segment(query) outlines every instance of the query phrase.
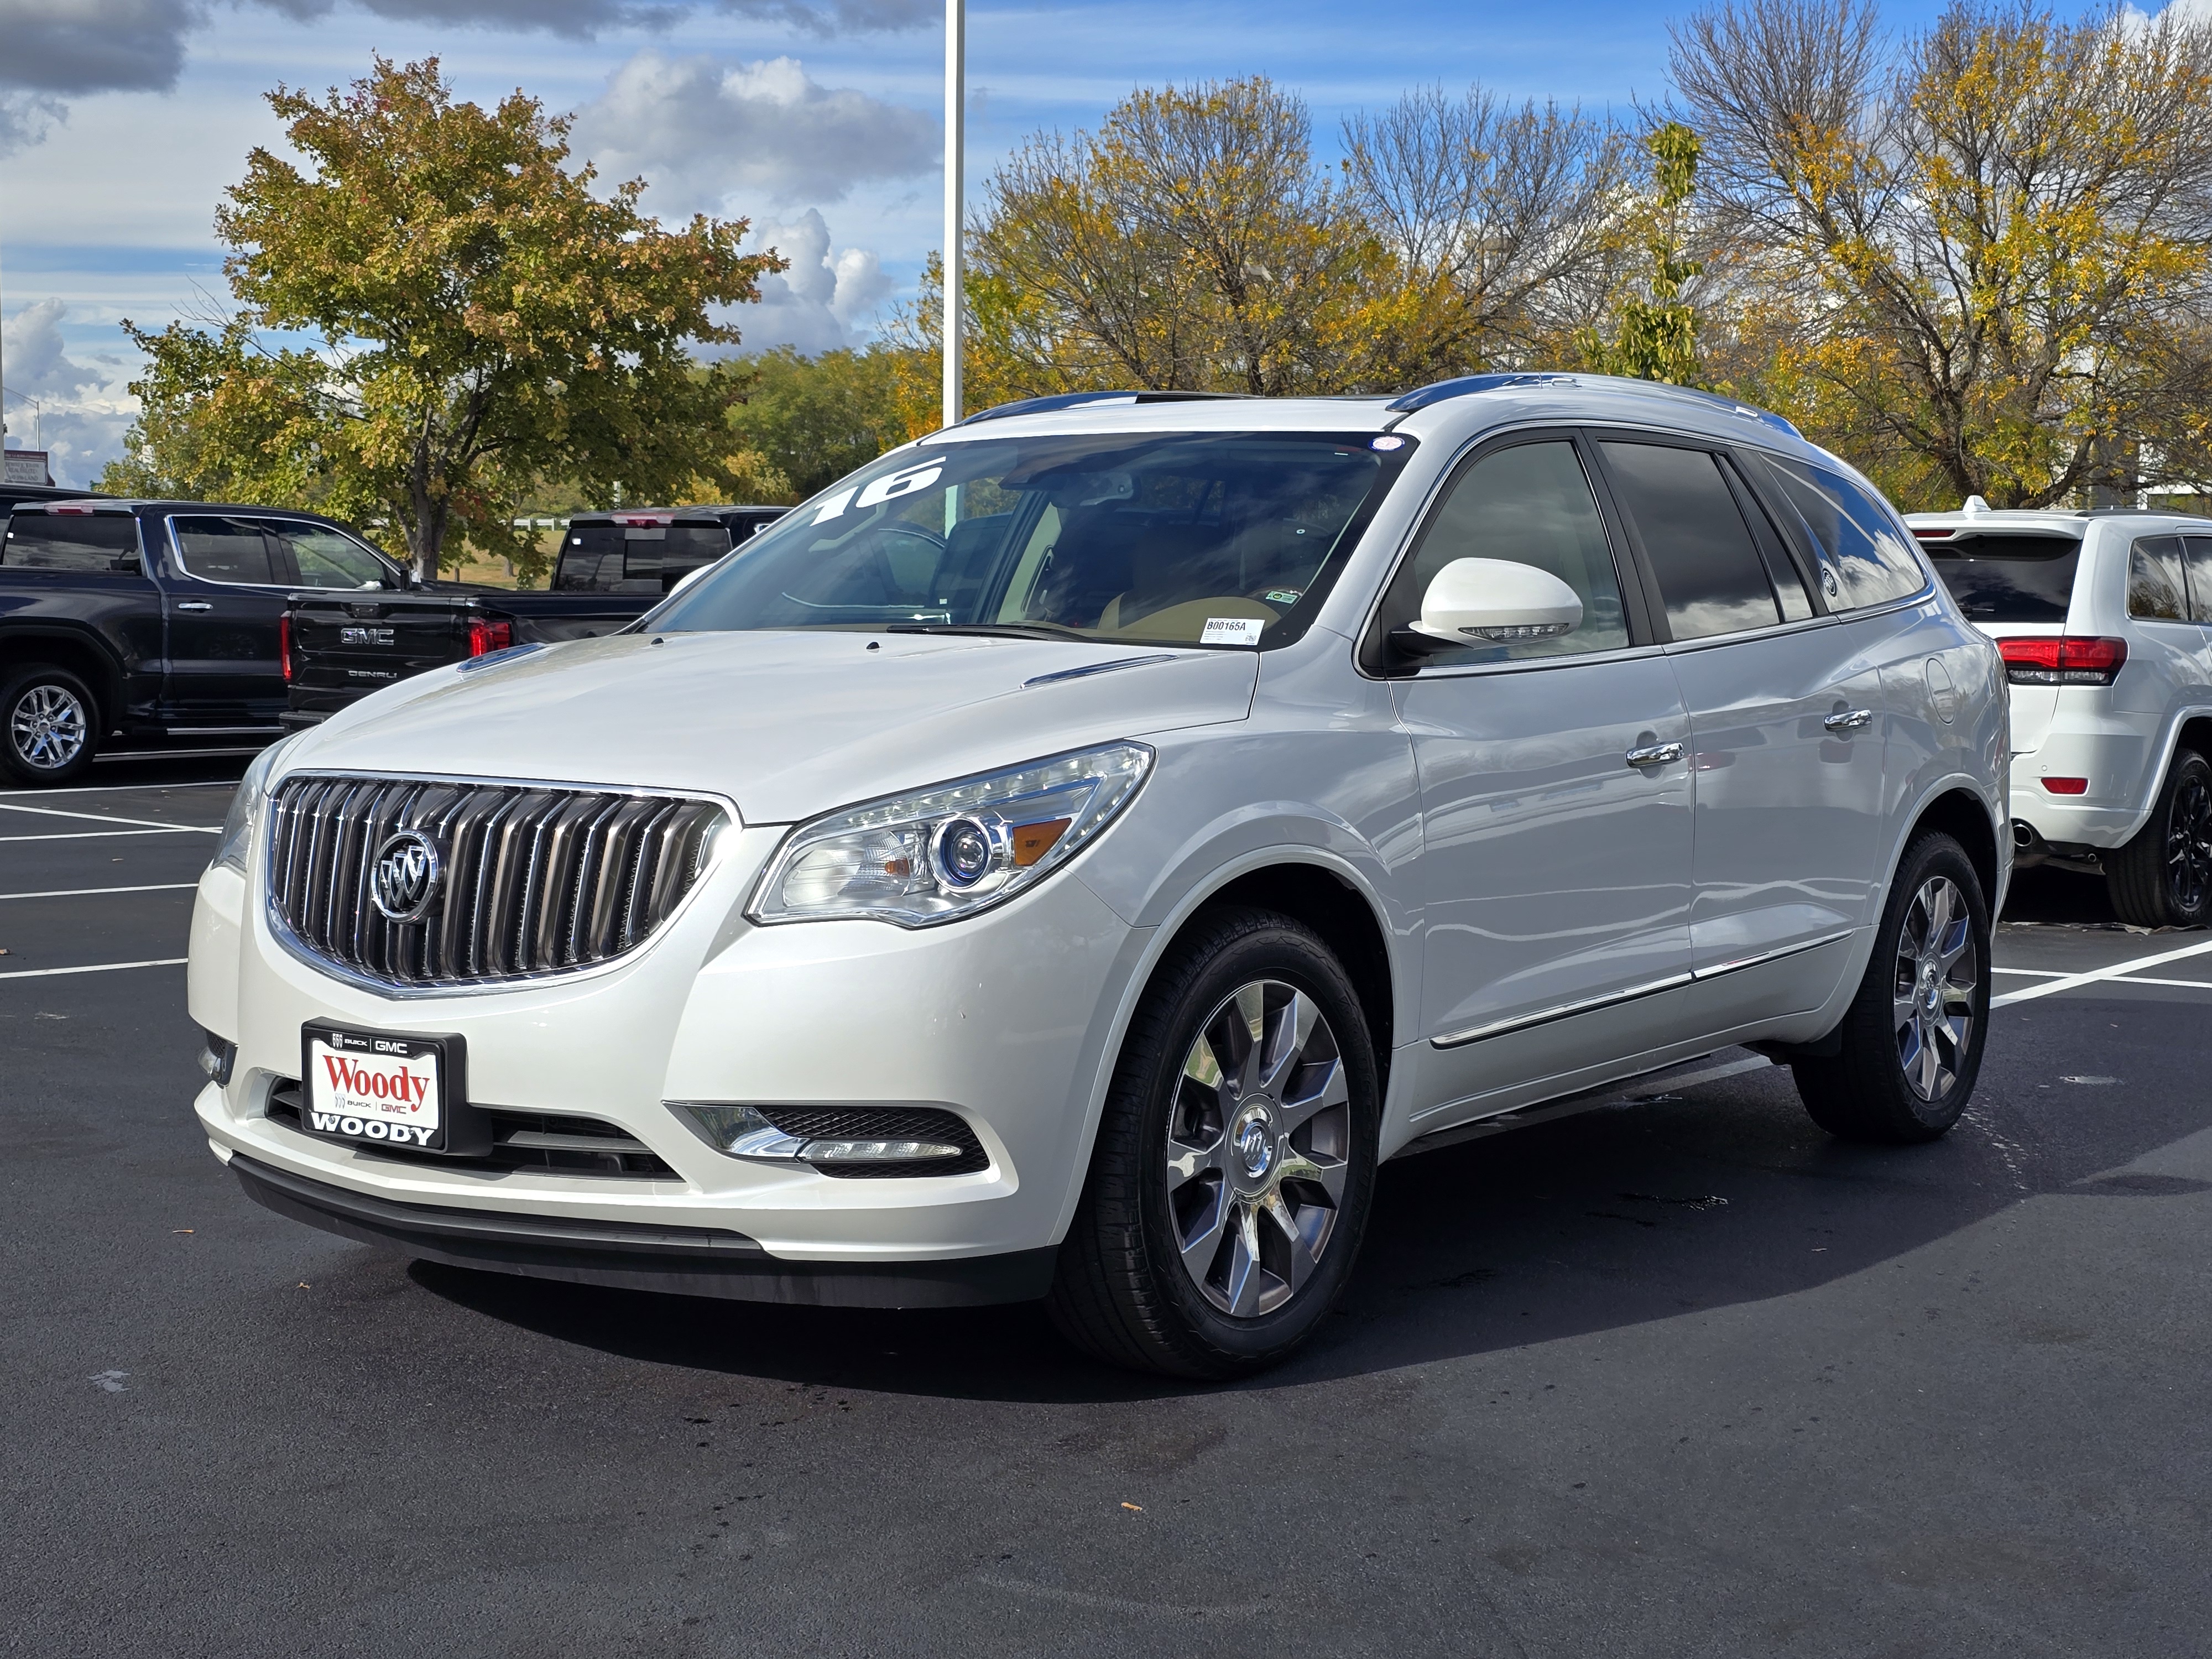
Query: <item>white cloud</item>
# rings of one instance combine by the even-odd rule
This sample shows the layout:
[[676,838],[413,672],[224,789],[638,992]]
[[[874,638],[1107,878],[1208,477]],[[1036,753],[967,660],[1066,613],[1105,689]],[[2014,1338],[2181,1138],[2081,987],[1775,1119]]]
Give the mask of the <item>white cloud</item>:
[[8,443],[12,447],[45,447],[51,453],[50,469],[58,483],[87,488],[106,461],[120,453],[123,434],[136,412],[127,392],[128,368],[105,356],[81,362],[68,356],[62,326],[70,312],[65,301],[49,297],[21,307],[0,325],[6,375]]
[[809,78],[799,60],[787,57],[757,63],[733,63],[704,56],[674,58],[648,48],[617,70],[602,97],[579,112],[574,141],[577,153],[594,160],[610,180],[642,174],[653,185],[657,199],[678,210],[745,211],[752,201],[781,204],[839,201],[858,183],[913,177],[936,169],[941,129],[933,116],[848,88],[827,89]]
[[[359,9],[384,18],[514,31],[534,30],[586,40],[610,27],[671,27],[699,7],[676,0],[353,0]],[[714,0],[710,9],[782,24],[818,35],[910,29],[936,21],[943,14],[933,0],[830,0],[828,4],[808,3],[808,0]],[[265,3],[298,18],[319,17],[337,9],[337,0],[265,0]]]
[[733,308],[729,314],[743,332],[742,349],[751,352],[787,343],[809,355],[854,344],[867,333],[876,311],[893,287],[872,251],[851,247],[832,253],[830,231],[820,211],[810,209],[787,223],[756,223],[747,244],[753,252],[772,248],[790,262],[789,271],[762,279],[760,304]]

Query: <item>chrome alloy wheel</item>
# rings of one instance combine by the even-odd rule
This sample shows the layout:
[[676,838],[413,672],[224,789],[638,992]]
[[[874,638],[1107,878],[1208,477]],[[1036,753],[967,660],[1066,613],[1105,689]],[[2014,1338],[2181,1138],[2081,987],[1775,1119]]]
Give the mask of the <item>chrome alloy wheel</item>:
[[1169,1115],[1164,1173],[1169,1224],[1186,1273],[1214,1308],[1237,1317],[1255,1317],[1279,1309],[1307,1283],[1331,1243],[1346,1181],[1352,1121],[1346,1071],[1332,1029],[1312,999],[1284,982],[1263,979],[1241,986],[1207,1017],[1187,1054]]
[[2200,769],[2192,769],[2183,778],[2171,805],[2166,840],[2168,895],[2174,908],[2187,915],[2194,915],[2204,904],[2208,889],[2212,889],[2212,787],[2209,787]]
[[1972,915],[1963,894],[1948,877],[1935,876],[1922,885],[1904,915],[1897,946],[1893,993],[1898,1059],[1911,1091],[1924,1103],[1940,1100],[1954,1085],[1971,1041],[1980,968],[1972,934]]
[[16,755],[24,765],[44,771],[59,771],[76,760],[85,746],[88,732],[88,713],[81,700],[64,686],[40,683],[27,689],[9,713],[9,737]]

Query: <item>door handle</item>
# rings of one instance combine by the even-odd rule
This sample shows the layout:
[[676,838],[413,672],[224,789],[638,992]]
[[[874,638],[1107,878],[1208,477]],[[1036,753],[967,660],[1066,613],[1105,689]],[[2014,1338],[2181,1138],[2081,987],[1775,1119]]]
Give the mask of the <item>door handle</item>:
[[1680,760],[1684,753],[1682,744],[1678,742],[1668,742],[1632,748],[1626,752],[1626,762],[1630,768],[1638,769],[1670,763]]
[[181,611],[203,612],[210,611],[213,608],[211,603],[202,601],[179,601],[175,608]]
[[1824,717],[1823,725],[1830,732],[1850,732],[1863,729],[1870,724],[1873,717],[1871,710],[1861,708],[1838,711]]

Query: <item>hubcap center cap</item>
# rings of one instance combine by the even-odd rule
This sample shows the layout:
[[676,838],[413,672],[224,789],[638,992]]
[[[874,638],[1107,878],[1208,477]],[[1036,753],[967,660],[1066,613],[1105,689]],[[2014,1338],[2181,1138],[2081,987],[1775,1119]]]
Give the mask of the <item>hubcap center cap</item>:
[[1243,1115],[1231,1140],[1237,1166],[1248,1181],[1255,1185],[1264,1182],[1276,1162],[1276,1138],[1271,1114],[1264,1102],[1254,1102]]

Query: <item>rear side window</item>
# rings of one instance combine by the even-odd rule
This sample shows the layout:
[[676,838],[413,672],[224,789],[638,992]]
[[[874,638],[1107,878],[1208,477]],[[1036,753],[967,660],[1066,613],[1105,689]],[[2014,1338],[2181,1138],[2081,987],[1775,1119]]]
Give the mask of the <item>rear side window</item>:
[[271,526],[289,552],[296,571],[295,580],[304,586],[325,589],[379,589],[394,586],[396,573],[368,548],[333,529],[309,523],[279,521]]
[[1486,663],[1618,649],[1628,644],[1620,589],[1603,522],[1572,443],[1558,441],[1523,444],[1484,455],[1454,481],[1422,532],[1420,542],[1395,582],[1390,612],[1413,618],[1430,583],[1444,566],[1460,558],[1483,558],[1535,566],[1564,580],[1583,601],[1584,617],[1575,630],[1556,638],[1465,647],[1435,652],[1426,659],[1432,664]]
[[637,525],[573,523],[556,569],[554,586],[559,590],[605,593],[659,594],[691,572],[721,558],[731,548],[731,532],[718,521]]
[[1904,598],[1920,591],[1927,580],[1911,547],[1881,501],[1858,485],[1832,471],[1771,455],[1764,458],[1781,489],[1810,532],[1821,561],[1823,585],[1832,611],[1859,609]]
[[178,546],[184,567],[191,575],[210,581],[236,584],[276,585],[287,582],[288,575],[276,568],[273,547],[257,520],[213,516],[181,517],[173,521]]
[[1967,617],[1978,623],[2065,623],[2079,562],[2080,543],[2071,537],[1994,534],[1966,534],[1948,541],[1924,541],[1922,548]]
[[2199,623],[2212,623],[2212,538],[2193,536],[2185,538],[2185,560],[2192,619]]
[[1601,446],[1628,515],[1636,526],[1656,580],[1674,639],[1686,641],[1774,626],[1783,619],[1762,559],[1714,456],[1705,451],[1638,443],[1607,442]]
[[16,512],[9,520],[0,562],[10,568],[108,574],[141,572],[138,529],[135,517],[126,514],[64,514]]
[[2136,539],[2130,549],[2127,598],[2127,615],[2135,619],[2186,622],[2190,614],[2181,538],[2158,537]]

